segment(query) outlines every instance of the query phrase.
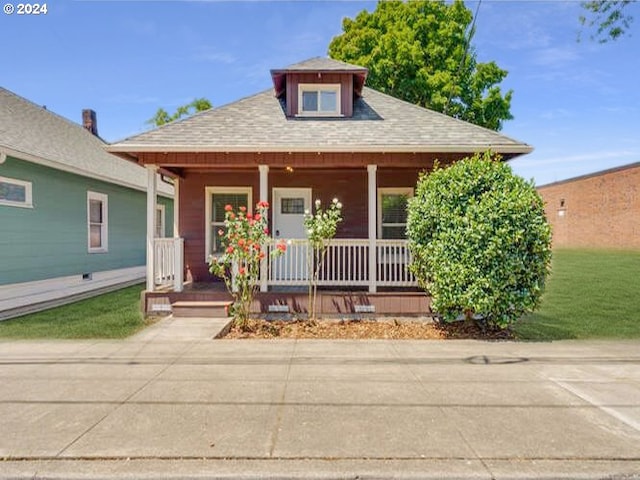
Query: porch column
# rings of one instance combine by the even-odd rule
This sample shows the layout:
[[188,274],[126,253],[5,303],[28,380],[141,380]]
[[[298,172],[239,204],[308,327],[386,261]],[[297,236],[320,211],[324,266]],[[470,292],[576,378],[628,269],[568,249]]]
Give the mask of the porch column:
[[173,213],[173,238],[180,238],[180,228],[179,221],[180,203],[179,199],[180,195],[180,177],[175,177],[173,181],[174,185]]
[[157,179],[156,181],[158,167],[155,165],[146,165],[147,173],[147,214],[146,253],[146,287],[147,291],[153,291],[155,286],[154,272],[155,258],[155,251],[154,247],[155,233],[156,208],[157,200]]
[[[268,175],[269,169],[268,165],[259,165],[259,201],[268,202]],[[267,256],[264,261],[261,262],[260,267],[260,292],[267,292],[268,290],[267,278],[268,274],[268,265],[269,257]],[[263,246],[266,255],[268,252],[268,247]]]
[[175,177],[173,181],[174,185],[173,215],[174,267],[174,283],[173,287],[174,291],[179,292],[183,291],[184,279],[184,242],[182,238],[180,238],[180,224],[179,220],[180,210],[180,202],[179,198],[180,194],[180,177]]
[[377,280],[377,259],[376,250],[377,224],[377,165],[367,165],[368,179],[368,248],[369,252],[368,259],[369,283],[369,293],[375,293],[377,288],[376,284]]

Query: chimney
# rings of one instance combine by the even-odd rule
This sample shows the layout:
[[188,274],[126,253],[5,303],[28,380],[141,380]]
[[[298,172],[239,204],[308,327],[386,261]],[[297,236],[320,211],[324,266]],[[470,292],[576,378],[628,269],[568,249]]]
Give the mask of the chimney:
[[82,119],[83,127],[93,134],[93,135],[98,136],[97,124],[97,120],[96,111],[89,109],[82,109]]

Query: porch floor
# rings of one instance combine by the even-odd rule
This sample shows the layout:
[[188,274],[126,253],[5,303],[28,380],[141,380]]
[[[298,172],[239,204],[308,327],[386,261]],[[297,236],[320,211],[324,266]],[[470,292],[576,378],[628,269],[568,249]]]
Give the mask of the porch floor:
[[[372,293],[364,289],[352,288],[340,289],[332,288],[318,288],[316,312],[320,317],[332,318],[352,315],[369,316],[431,316],[430,297],[423,291],[415,289],[389,289]],[[146,312],[169,311],[175,302],[198,302],[227,301],[232,300],[223,283],[218,282],[186,283],[183,292],[166,291],[144,292],[144,304]],[[306,314],[308,306],[308,287],[273,287],[267,292],[257,292],[252,308],[253,313],[278,316]]]

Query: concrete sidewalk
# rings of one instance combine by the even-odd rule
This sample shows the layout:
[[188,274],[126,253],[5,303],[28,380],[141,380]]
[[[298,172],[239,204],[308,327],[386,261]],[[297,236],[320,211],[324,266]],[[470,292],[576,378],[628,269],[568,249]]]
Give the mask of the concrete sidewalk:
[[472,341],[250,341],[210,340],[227,320],[167,319],[126,341],[0,341],[0,478],[125,478],[129,479],[298,478],[432,478],[493,479],[522,478],[640,478],[640,342],[493,343]]

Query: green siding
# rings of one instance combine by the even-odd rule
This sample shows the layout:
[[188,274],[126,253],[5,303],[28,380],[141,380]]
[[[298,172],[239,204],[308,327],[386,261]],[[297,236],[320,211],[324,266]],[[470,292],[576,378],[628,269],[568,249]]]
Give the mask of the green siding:
[[[0,176],[8,177],[32,182],[34,208],[22,208],[0,205],[0,285],[145,265],[146,225],[146,193],[42,166],[10,157],[4,163],[0,165]],[[87,208],[87,190],[108,195],[108,253],[88,253]],[[172,233],[173,211],[172,200],[160,197],[159,201],[166,205],[165,220],[166,229]]]

